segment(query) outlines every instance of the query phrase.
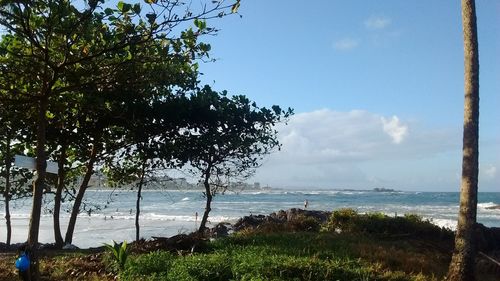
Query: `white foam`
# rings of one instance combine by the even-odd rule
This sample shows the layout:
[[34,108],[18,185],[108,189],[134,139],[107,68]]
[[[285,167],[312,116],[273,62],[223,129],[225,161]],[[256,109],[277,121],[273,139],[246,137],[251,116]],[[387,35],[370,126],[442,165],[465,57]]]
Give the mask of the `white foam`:
[[500,205],[492,202],[487,202],[485,203],[479,203],[477,204],[478,208],[485,209],[499,206]]
[[431,223],[432,223],[440,227],[442,227],[447,228],[452,230],[456,230],[457,222],[456,220],[450,219],[438,219],[432,218],[431,220],[430,218]]

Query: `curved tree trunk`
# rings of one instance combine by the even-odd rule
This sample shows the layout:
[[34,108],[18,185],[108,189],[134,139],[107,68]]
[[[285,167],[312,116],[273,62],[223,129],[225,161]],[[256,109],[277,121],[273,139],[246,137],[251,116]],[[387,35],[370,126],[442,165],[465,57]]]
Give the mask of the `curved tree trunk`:
[[464,77],[465,87],[464,116],[463,149],[462,172],[460,202],[460,208],[457,229],[455,239],[455,248],[450,265],[448,273],[447,280],[452,281],[468,281],[475,280],[475,268],[476,246],[474,232],[474,228],[476,223],[478,179],[478,154],[479,122],[479,62],[475,5],[475,0],[462,0],[462,18],[463,26],[465,73]]
[[93,170],[96,159],[97,159],[98,147],[97,143],[94,143],[92,148],[90,157],[86,167],[86,172],[78,190],[78,192],[74,202],[67,229],[64,244],[71,244],[78,214],[80,213],[80,209],[83,198],[89,182],[93,173]]
[[62,144],[60,155],[58,163],[58,179],[57,186],[54,199],[53,222],[54,234],[55,243],[58,248],[62,247],[64,243],[60,228],[60,212],[63,187],[64,189],[65,173],[64,167],[66,160],[66,154],[67,146],[66,144]]
[[140,210],[140,201],[142,198],[141,192],[142,192],[143,185],[144,181],[145,173],[146,162],[144,162],[142,167],[138,189],[137,195],[136,206],[135,224],[136,230],[136,241],[139,241],[140,237],[140,226],[139,222]]
[[198,231],[198,233],[203,234],[206,228],[206,222],[207,224],[209,214],[211,210],[211,203],[213,199],[212,191],[211,190],[209,181],[210,177],[210,172],[211,168],[210,164],[205,173],[205,176],[203,184],[204,184],[206,196],[206,205],[205,209]]
[[5,154],[5,187],[3,197],[4,195],[5,207],[6,230],[6,244],[10,246],[11,240],[11,228],[10,203],[10,197],[11,199],[10,190],[11,185],[10,178],[10,174],[12,157],[10,149],[11,143],[11,139],[9,133],[7,133],[6,145]]

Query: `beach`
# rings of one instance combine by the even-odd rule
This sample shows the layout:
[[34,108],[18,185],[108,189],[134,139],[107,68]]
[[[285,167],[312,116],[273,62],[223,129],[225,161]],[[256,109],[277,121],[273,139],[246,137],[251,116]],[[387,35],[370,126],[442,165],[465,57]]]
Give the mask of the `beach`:
[[[264,191],[251,190],[236,193],[232,192],[216,195],[209,218],[211,227],[220,222],[234,222],[243,216],[260,214],[267,215],[274,212],[295,208],[304,208],[304,201],[308,200],[308,209],[329,211],[341,208],[352,208],[361,213],[381,212],[390,216],[401,216],[405,214],[416,214],[440,226],[454,229],[458,212],[458,193],[448,192],[411,192],[393,191],[389,192],[322,190],[270,190]],[[97,247],[112,240],[121,241],[125,240],[130,241],[135,240],[135,212],[136,192],[129,190],[89,190],[86,195],[86,212],[82,212],[78,218],[74,235],[73,244],[82,248]],[[204,198],[200,191],[171,190],[148,190],[143,193],[140,218],[141,236],[146,239],[155,236],[167,237],[181,233],[189,233],[196,229],[204,209]],[[11,211],[13,232],[12,243],[26,242],[29,222],[30,199],[13,201]],[[479,193],[478,222],[490,227],[500,227],[500,210],[490,208],[500,202],[500,193]],[[53,243],[53,226],[51,212],[51,196],[44,198],[44,213],[41,219],[40,234],[40,243]],[[2,201],[0,205],[0,242],[5,241],[5,231],[4,206]],[[62,233],[64,237],[69,215],[66,211],[72,204],[65,204],[61,213]]]

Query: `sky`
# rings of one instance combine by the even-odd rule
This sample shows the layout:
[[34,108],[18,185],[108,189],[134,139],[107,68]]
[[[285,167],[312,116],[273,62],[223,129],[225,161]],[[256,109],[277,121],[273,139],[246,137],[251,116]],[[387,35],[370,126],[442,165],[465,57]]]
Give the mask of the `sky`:
[[[359,1],[318,0],[314,1],[280,0],[252,0],[242,1],[239,14],[209,22],[211,26],[221,29],[216,36],[203,39],[212,45],[211,57],[217,61],[201,64],[202,81],[219,90],[227,90],[233,94],[244,94],[261,106],[277,105],[294,108],[295,115],[286,123],[278,126],[282,148],[266,158],[251,180],[274,187],[287,188],[344,188],[367,189],[379,187],[419,191],[459,191],[460,182],[463,117],[463,44],[460,1],[407,0]],[[500,0],[478,0],[477,8],[480,60],[480,191],[500,191],[500,109]]]

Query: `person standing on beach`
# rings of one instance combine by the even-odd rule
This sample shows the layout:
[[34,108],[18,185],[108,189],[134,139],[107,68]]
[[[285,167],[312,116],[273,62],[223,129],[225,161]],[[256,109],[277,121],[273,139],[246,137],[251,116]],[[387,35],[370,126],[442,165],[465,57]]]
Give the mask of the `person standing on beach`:
[[307,198],[304,202],[304,208],[307,209],[308,205],[309,204]]

